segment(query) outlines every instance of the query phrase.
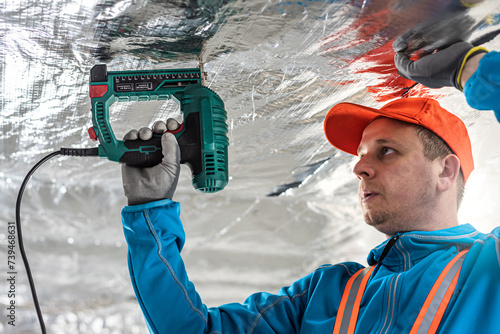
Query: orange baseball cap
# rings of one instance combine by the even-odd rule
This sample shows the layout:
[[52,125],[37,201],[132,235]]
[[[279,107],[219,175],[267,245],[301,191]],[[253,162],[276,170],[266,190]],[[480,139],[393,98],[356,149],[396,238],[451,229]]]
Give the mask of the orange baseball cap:
[[364,130],[370,122],[378,118],[385,117],[423,126],[443,139],[460,160],[465,182],[474,168],[471,144],[465,124],[458,117],[441,107],[436,100],[425,98],[405,98],[396,100],[385,105],[379,109],[371,108],[351,103],[340,103],[331,108],[324,121],[324,132],[329,142],[335,147],[352,155],[356,155]]

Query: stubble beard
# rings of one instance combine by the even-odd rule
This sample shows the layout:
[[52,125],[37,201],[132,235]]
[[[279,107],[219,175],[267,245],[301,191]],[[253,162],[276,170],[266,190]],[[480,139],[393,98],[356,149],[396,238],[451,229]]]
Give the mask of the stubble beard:
[[394,223],[397,218],[397,214],[388,210],[382,207],[383,204],[379,201],[385,202],[385,195],[378,191],[379,198],[375,200],[378,202],[368,204],[364,204],[360,196],[360,202],[363,213],[363,217],[366,224],[375,228],[380,232],[387,234],[394,234],[398,232],[391,233],[395,228]]
[[424,190],[417,196],[416,196],[414,201],[410,202],[403,206],[396,207],[387,207],[375,206],[363,208],[363,214],[365,222],[376,229],[380,232],[390,236],[394,235],[400,232],[405,232],[417,230],[422,230],[428,220],[426,213],[433,210],[433,206],[434,200],[430,194]]
[[368,225],[373,227],[378,230],[378,231],[387,235],[393,235],[399,232],[395,226],[395,220],[396,218],[394,214],[383,210],[377,211],[370,210],[365,210],[364,215],[364,220]]

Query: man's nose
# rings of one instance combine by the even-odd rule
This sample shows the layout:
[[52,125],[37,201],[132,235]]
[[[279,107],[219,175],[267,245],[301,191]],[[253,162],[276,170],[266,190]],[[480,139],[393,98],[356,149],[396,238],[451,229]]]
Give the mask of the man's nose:
[[372,163],[370,158],[368,155],[364,155],[355,165],[353,171],[353,172],[360,180],[365,179],[370,179],[374,177],[375,175],[375,170]]

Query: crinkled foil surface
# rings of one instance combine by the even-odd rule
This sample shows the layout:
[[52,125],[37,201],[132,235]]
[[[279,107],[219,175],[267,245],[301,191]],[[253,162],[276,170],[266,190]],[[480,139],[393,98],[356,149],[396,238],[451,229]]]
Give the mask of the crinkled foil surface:
[[[180,202],[187,241],[182,253],[190,276],[207,306],[243,301],[252,291],[275,291],[310,273],[321,264],[355,260],[365,265],[368,251],[386,238],[364,224],[357,200],[357,179],[351,172],[356,159],[332,148],[324,138],[322,124],[325,114],[336,102],[347,101],[378,107],[393,98],[384,86],[390,86],[378,63],[384,57],[392,58],[392,43],[399,38],[407,39],[410,48],[431,51],[457,37],[473,40],[499,28],[499,2],[487,0],[472,8],[460,8],[460,1],[390,0],[287,1],[263,0],[178,0],[174,1],[140,0],[18,0],[0,2],[0,107],[1,111],[0,156],[0,233],[2,278],[7,274],[8,222],[14,221],[16,195],[26,173],[42,157],[62,147],[95,147],[86,132],[92,124],[88,91],[89,70],[96,64],[107,64],[109,70],[127,70],[196,67],[201,60],[208,75],[205,84],[221,96],[228,112],[230,182],[224,191],[205,195],[192,189],[189,169],[184,165],[174,200]],[[128,276],[125,245],[119,212],[126,203],[122,190],[119,164],[96,158],[57,157],[40,168],[29,183],[22,204],[23,236],[49,333],[143,333],[147,331]],[[472,110],[458,90],[447,88],[432,92],[443,106],[461,117],[469,127],[476,162],[459,215],[461,223],[471,223],[484,233],[498,225],[500,190],[500,148],[500,126],[491,112]],[[0,283],[0,333],[39,333],[39,328],[20,254],[16,254],[16,327],[7,324],[7,284]],[[150,125],[157,119],[181,116],[174,101],[125,103],[112,107],[111,119],[117,138],[130,129]],[[500,38],[494,37],[485,46],[500,51]]]

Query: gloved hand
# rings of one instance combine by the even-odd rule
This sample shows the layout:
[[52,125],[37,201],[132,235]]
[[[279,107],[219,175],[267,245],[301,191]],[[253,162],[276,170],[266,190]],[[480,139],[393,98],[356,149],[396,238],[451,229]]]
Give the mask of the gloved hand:
[[163,121],[156,122],[153,126],[153,130],[147,128],[143,128],[138,131],[132,130],[124,136],[124,140],[148,140],[152,138],[154,132],[159,134],[165,132],[162,136],[161,141],[163,158],[161,163],[155,166],[148,168],[141,168],[124,165],[122,165],[122,178],[124,191],[128,201],[128,205],[136,205],[143,204],[163,199],[172,199],[174,193],[178,182],[180,167],[180,151],[176,137],[165,130],[176,130],[179,125],[174,119],[167,120],[168,127]]
[[458,42],[444,49],[432,54],[423,57],[416,61],[410,60],[406,54],[401,51],[397,52],[395,56],[395,64],[399,74],[403,77],[417,82],[429,88],[439,88],[447,86],[452,86],[462,91],[460,83],[460,78],[461,72],[467,60],[478,53],[487,52],[484,48],[475,48],[471,43],[465,42]]

